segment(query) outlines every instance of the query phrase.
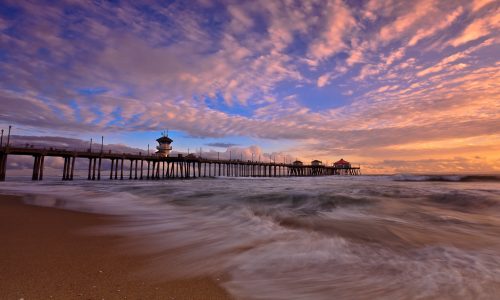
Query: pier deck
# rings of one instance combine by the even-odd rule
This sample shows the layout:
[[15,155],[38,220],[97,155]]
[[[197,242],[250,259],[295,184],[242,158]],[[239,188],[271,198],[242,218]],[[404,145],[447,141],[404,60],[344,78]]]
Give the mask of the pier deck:
[[[140,153],[118,153],[109,151],[71,150],[51,148],[11,147],[0,147],[0,181],[4,181],[6,177],[7,163],[8,156],[13,155],[31,156],[34,158],[32,180],[43,180],[45,157],[60,157],[64,159],[62,174],[62,180],[74,180],[75,163],[76,159],[88,159],[87,180],[100,180],[107,177],[111,180],[123,179],[138,180],[146,179],[151,180],[218,176],[237,177],[270,177],[293,176],[320,176],[343,175],[361,175],[360,167],[345,167],[339,168],[331,166],[317,165],[297,165],[284,163],[237,160],[218,160],[197,157],[193,155],[172,157],[161,157],[154,155],[144,155]],[[108,160],[112,163],[109,169],[103,170],[103,160]],[[106,170],[106,177],[102,172]]]

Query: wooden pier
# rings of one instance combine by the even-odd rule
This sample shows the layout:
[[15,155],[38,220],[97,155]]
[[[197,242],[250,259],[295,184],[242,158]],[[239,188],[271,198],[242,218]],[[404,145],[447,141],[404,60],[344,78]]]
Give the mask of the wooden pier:
[[[104,152],[93,152],[89,149],[85,151],[74,151],[49,148],[29,148],[2,146],[0,150],[0,181],[4,181],[6,177],[7,163],[8,157],[12,155],[33,156],[33,165],[32,180],[42,180],[44,175],[44,163],[46,157],[60,157],[64,159],[61,180],[73,180],[75,176],[75,160],[88,159],[88,165],[87,180],[100,180],[106,178],[110,180],[151,180],[221,176],[232,177],[272,177],[295,176],[319,176],[342,175],[361,175],[360,167],[339,167],[319,165],[301,165],[281,163],[234,160],[216,160],[197,157],[191,154],[186,156],[180,155],[176,157],[163,157],[155,155],[150,155]],[[104,160],[110,160],[111,168],[104,175],[102,165]]]

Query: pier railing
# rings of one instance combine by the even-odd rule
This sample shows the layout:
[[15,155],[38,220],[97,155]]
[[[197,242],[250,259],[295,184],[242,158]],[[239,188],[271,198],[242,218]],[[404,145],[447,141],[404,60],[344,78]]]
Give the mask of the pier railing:
[[[0,181],[6,180],[7,158],[11,155],[19,155],[30,156],[34,157],[32,177],[33,180],[43,180],[45,157],[59,157],[64,159],[62,174],[62,180],[73,180],[75,173],[75,160],[88,159],[87,180],[100,180],[105,177],[103,171],[107,172],[106,176],[111,180],[121,179],[142,180],[146,179],[150,180],[222,176],[233,177],[271,177],[294,176],[320,176],[343,175],[360,175],[360,167],[337,168],[333,166],[315,165],[297,165],[289,163],[281,163],[231,159],[229,160],[198,157],[192,154],[188,155],[181,154],[170,157],[163,157],[152,154],[139,152],[135,153],[122,153],[98,147],[97,149],[81,149],[28,145],[13,145],[0,147]],[[103,170],[103,160],[110,161],[110,169]]]

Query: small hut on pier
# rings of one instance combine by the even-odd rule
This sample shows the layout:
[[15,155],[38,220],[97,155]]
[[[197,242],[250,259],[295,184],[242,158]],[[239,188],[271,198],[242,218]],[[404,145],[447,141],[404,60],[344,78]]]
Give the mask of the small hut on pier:
[[323,168],[322,169],[323,163],[321,161],[317,160],[313,160],[311,163],[312,169],[311,168],[312,175],[318,176],[316,175],[321,175]]
[[351,163],[347,161],[345,161],[342,157],[341,159],[333,164],[334,167],[340,169],[346,169],[351,168]]
[[311,162],[311,166],[316,167],[322,166],[324,164],[320,161],[318,160],[314,160]]
[[292,163],[294,167],[295,166],[303,166],[303,162],[298,160],[297,160]]

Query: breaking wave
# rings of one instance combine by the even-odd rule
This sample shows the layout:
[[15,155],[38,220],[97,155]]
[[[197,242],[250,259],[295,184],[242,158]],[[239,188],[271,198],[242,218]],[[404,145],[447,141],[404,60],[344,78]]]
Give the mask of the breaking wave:
[[459,182],[500,182],[500,176],[496,175],[417,175],[403,174],[393,175],[393,181],[428,181]]

